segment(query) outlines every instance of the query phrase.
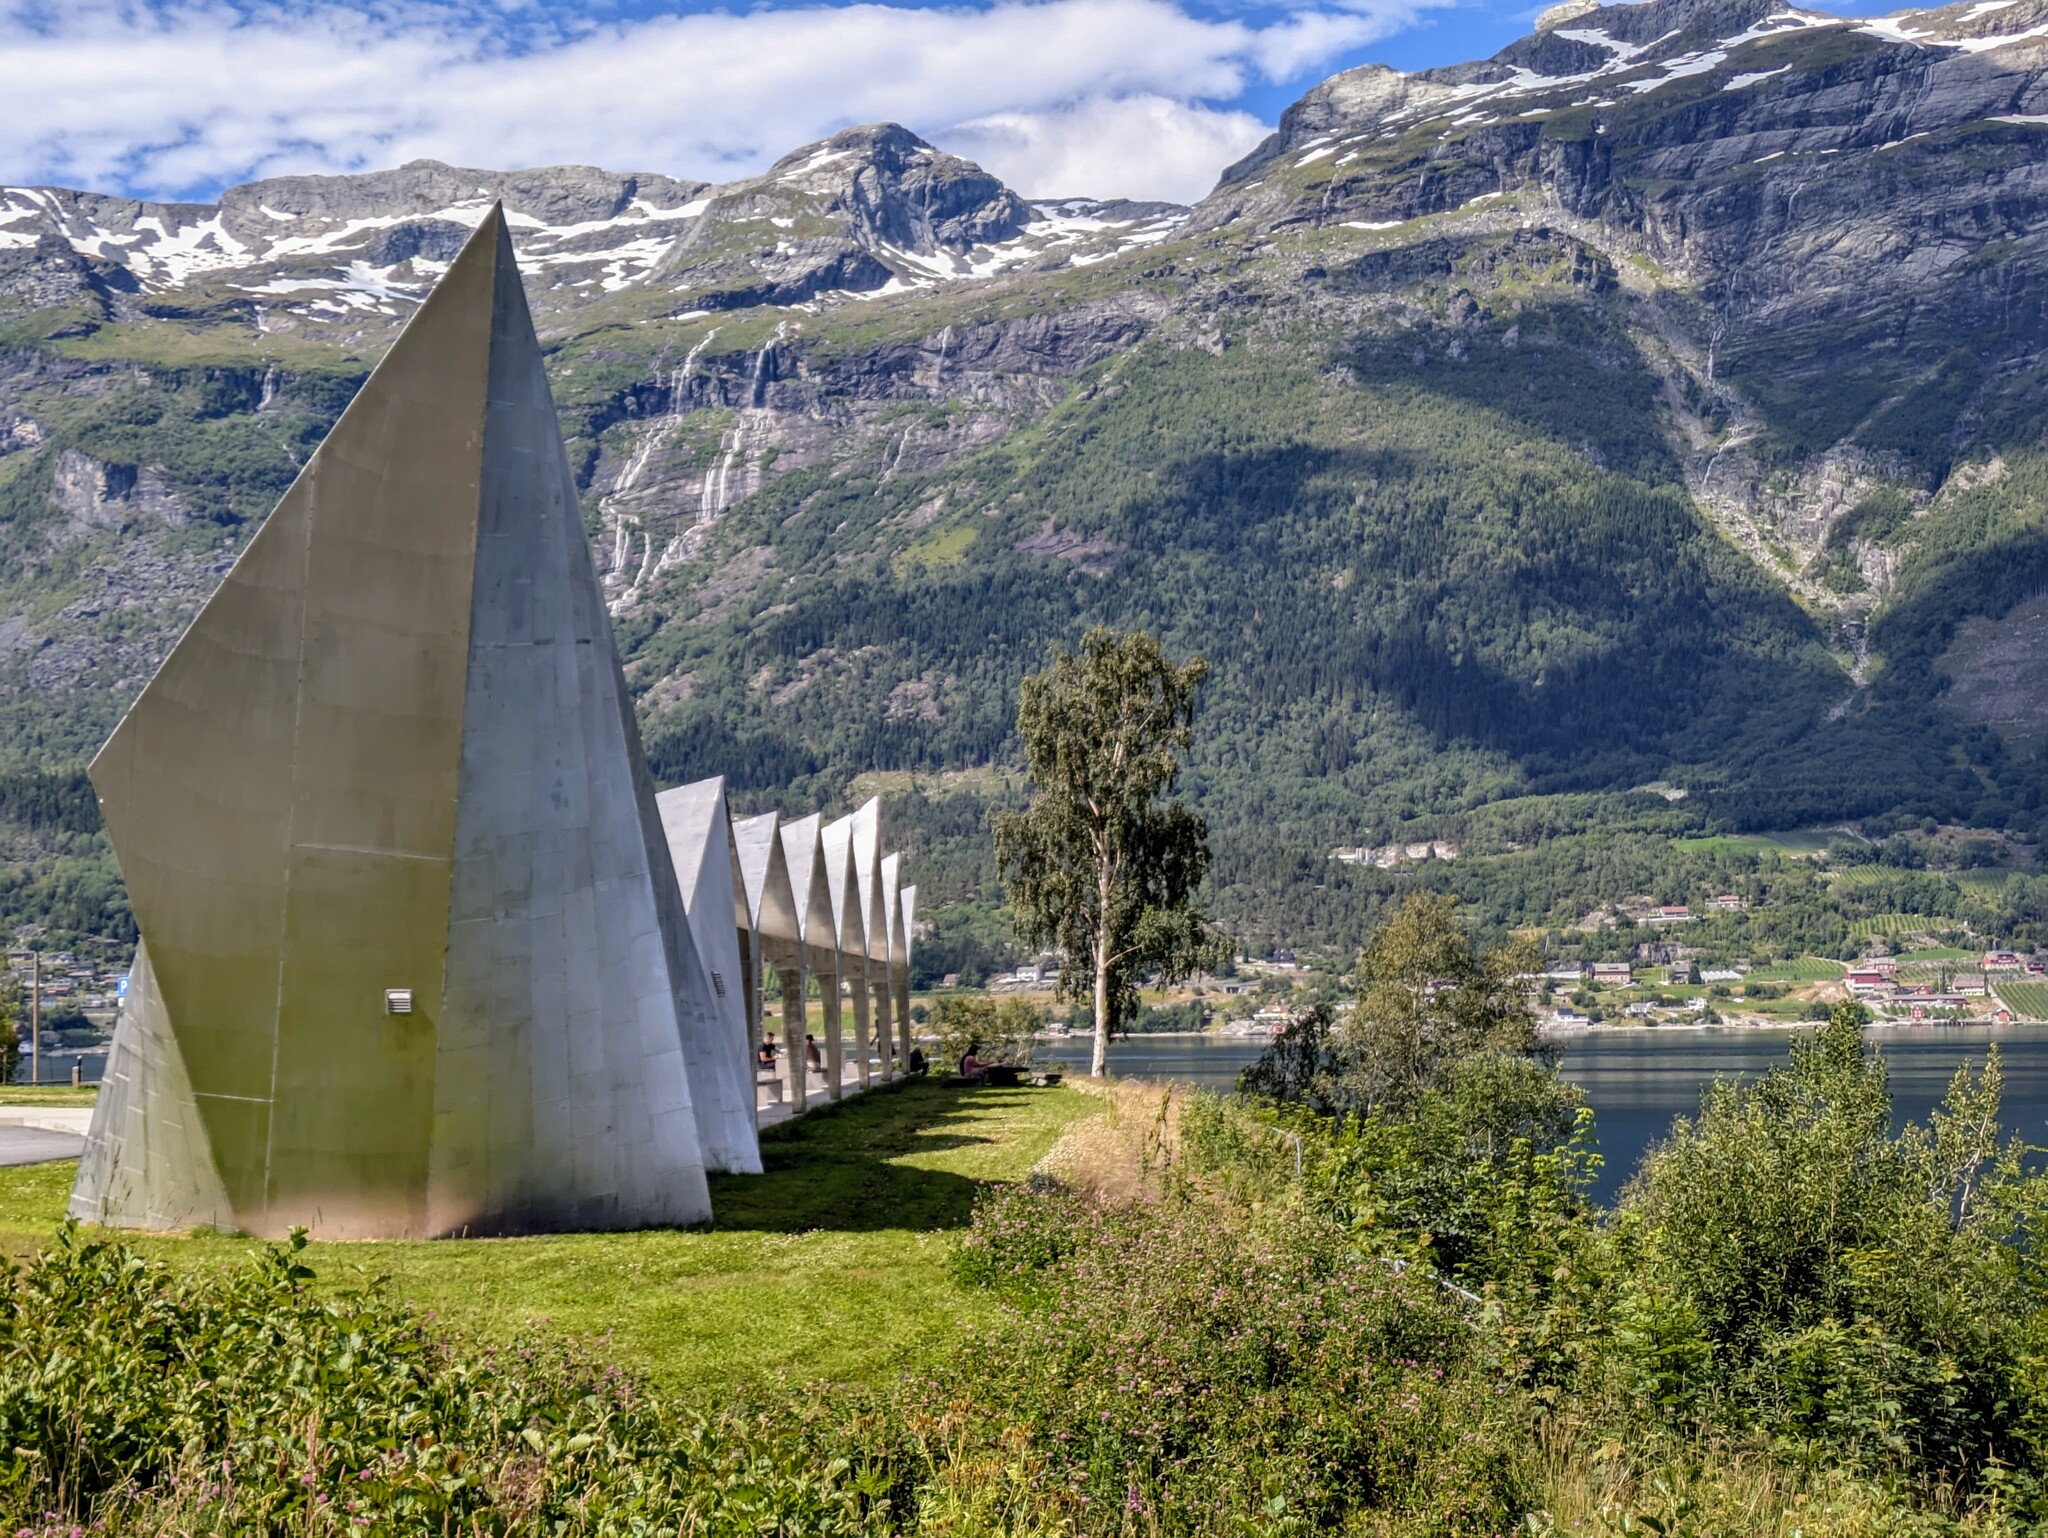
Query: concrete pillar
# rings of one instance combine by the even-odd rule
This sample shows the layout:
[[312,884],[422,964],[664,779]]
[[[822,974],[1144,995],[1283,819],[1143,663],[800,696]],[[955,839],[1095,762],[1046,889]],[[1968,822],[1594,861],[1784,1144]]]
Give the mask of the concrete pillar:
[[898,1030],[903,1071],[908,1072],[913,1040],[913,1025],[911,1017],[908,967],[893,968],[891,977],[895,998],[895,1014]]
[[844,1065],[843,1027],[839,981],[837,973],[820,971],[823,1034],[826,1066],[827,1094],[830,1100],[837,1101],[843,1097]]
[[758,938],[749,927],[736,929],[742,957],[741,973],[747,1025],[747,1050],[750,1075],[757,1063],[762,1034],[764,971]]
[[782,990],[781,1013],[783,1050],[777,1059],[785,1097],[795,1113],[806,1109],[808,1074],[804,1059],[803,1040],[807,1015],[802,967],[798,965],[776,969]]
[[884,974],[868,983],[874,994],[875,1033],[881,1065],[880,1071],[883,1082],[890,1082],[896,1075],[893,1023],[894,1015],[890,990]]
[[871,1056],[872,1040],[870,1025],[869,997],[863,977],[856,970],[848,979],[854,1026],[856,1068],[858,1082],[863,1092],[869,1088],[872,1080]]

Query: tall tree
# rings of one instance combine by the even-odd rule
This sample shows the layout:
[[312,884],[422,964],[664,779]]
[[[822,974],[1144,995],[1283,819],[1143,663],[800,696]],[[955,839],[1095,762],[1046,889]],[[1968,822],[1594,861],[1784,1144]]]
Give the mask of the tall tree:
[[1175,667],[1152,636],[1097,627],[1084,636],[1077,654],[1054,651],[1047,669],[1022,683],[1018,721],[1035,793],[1027,810],[996,815],[996,849],[1019,938],[1026,945],[1059,947],[1068,959],[1060,982],[1063,997],[1079,994],[1077,962],[1086,957],[1091,967],[1094,1019],[1093,1074],[1104,1072],[1109,1035],[1136,1013],[1139,977],[1150,969],[1178,978],[1202,965],[1217,948],[1194,898],[1210,860],[1205,821],[1184,806],[1165,800],[1174,791],[1183,754],[1191,747],[1195,691],[1208,671],[1202,658]]

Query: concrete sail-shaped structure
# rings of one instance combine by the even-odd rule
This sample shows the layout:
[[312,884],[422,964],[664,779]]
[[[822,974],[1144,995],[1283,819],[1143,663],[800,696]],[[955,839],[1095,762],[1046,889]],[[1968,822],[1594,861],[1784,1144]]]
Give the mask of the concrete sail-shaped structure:
[[[775,1070],[791,1106],[801,1109],[807,1076],[803,1073],[801,1053],[785,1049],[801,1046],[806,971],[799,908],[786,865],[779,816],[771,811],[734,824],[734,835],[746,897],[749,935],[749,988],[750,1048],[757,1048],[770,1035],[778,1037]],[[776,979],[782,1003],[780,1025],[767,1017],[763,984],[770,974]]]
[[701,1148],[708,1168],[730,1173],[760,1173],[751,1033],[747,997],[749,979],[744,968],[736,919],[742,901],[736,845],[721,776],[659,792],[656,802],[699,959],[711,985],[722,1027],[714,1037],[684,1036],[685,1064],[690,1076]]
[[872,1006],[884,1080],[892,1077],[897,1050],[893,1028],[894,998],[889,979],[889,916],[884,896],[881,867],[882,854],[881,799],[873,796],[851,815],[851,851],[863,920]]
[[907,1069],[912,1043],[912,1023],[910,1017],[908,955],[902,910],[901,872],[902,855],[893,851],[881,859],[879,867],[881,891],[887,923],[887,985],[896,1026],[899,1060]]
[[70,1209],[87,1220],[144,1228],[205,1221],[274,1236],[300,1224],[322,1237],[384,1237],[698,1222],[711,1212],[684,1040],[724,1028],[683,909],[504,217],[491,211],[106,744],[90,769],[143,940],[116,1046],[119,1080],[98,1106]]
[[907,1013],[916,918],[918,889],[914,884],[902,888],[899,895],[901,944],[902,988]]
[[853,817],[846,816],[820,827],[820,846],[826,879],[831,924],[835,934],[840,982],[845,986],[852,1015],[852,1035],[858,1083],[865,1090],[876,1072],[888,1077],[888,1053],[881,1053],[879,1069],[875,1066],[871,1003],[868,982],[866,923],[853,861]]
[[764,956],[765,945],[793,948],[798,944],[798,920],[778,834],[779,816],[772,812],[734,821],[733,834],[741,887],[741,907],[736,913],[736,928],[745,951],[744,964],[748,982],[749,1057],[762,1041],[761,1007],[764,971],[771,964]]
[[837,930],[832,920],[830,890],[826,876],[820,814],[813,814],[783,825],[780,835],[801,935],[806,973],[818,980],[821,1003],[823,1086],[829,1099],[837,1100],[844,1094],[845,1041],[840,984],[844,969],[837,947]]

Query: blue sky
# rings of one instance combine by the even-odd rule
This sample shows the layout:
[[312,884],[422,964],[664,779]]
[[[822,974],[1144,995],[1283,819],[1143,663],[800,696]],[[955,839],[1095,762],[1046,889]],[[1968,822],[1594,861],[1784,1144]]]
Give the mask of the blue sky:
[[1195,199],[1311,84],[1368,60],[1407,69],[1484,57],[1526,31],[1540,6],[1511,0],[1311,0],[1285,5],[1206,0],[778,0],[746,6],[622,0],[0,0],[0,182],[58,184],[137,196],[203,199],[253,176],[375,169],[422,157],[491,168],[576,162],[718,181],[755,173],[786,152],[851,124],[891,119],[983,163],[1025,194]]

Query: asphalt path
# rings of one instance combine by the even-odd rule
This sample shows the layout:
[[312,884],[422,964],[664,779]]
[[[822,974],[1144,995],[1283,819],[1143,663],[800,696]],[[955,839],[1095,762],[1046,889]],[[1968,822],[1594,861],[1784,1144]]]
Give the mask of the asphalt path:
[[85,1147],[86,1138],[73,1133],[15,1126],[0,1126],[0,1166],[20,1166],[80,1157]]

